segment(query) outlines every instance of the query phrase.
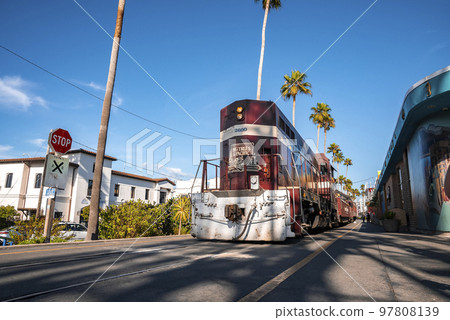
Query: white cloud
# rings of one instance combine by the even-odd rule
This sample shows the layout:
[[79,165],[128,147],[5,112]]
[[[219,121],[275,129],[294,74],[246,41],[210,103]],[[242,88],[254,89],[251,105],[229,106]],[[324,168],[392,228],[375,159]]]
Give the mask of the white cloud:
[[29,89],[32,85],[32,83],[23,79],[19,76],[5,76],[0,79],[0,106],[2,106],[13,109],[19,109],[23,111],[27,111],[32,105],[39,105],[43,107],[47,107],[47,103],[46,100],[29,92]]
[[114,93],[113,98],[112,104],[116,105],[114,106],[119,106],[123,103],[123,99],[115,94]]
[[12,146],[6,145],[0,145],[0,158],[6,158],[11,157],[8,154],[8,152],[12,150],[13,148]]
[[182,179],[190,178],[194,177],[190,174],[183,172],[181,168],[164,167],[163,170],[167,175],[170,175],[169,179],[177,179],[175,180]]
[[28,142],[39,147],[43,145],[46,141],[45,139],[39,138],[35,138],[37,139],[32,139],[28,140]]
[[106,91],[106,88],[105,87],[101,85],[91,81],[92,82],[85,84],[87,83],[82,83],[85,85],[99,91],[104,91],[102,92]]
[[[89,87],[97,91],[100,91],[104,93],[106,91],[106,87],[97,83],[96,83],[92,81],[88,83],[86,82],[75,81],[78,83],[84,86]],[[123,101],[123,99],[116,93],[114,93],[113,96],[112,104],[116,106],[118,106],[122,105]]]

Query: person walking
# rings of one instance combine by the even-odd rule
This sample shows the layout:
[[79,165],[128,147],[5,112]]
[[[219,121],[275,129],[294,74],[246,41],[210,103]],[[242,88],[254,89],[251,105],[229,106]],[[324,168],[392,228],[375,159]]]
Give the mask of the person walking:
[[364,224],[365,222],[365,212],[362,216],[362,220]]

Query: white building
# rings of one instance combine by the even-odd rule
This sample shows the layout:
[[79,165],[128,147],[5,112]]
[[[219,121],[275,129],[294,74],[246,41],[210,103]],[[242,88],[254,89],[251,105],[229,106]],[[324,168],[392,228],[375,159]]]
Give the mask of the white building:
[[[7,159],[0,159],[0,206],[12,205],[25,216],[35,215],[37,210],[40,187],[43,176],[45,157],[35,158]],[[140,199],[149,203],[156,204],[163,203],[172,196],[174,183],[168,179],[155,179],[112,170],[112,162],[118,159],[105,155],[100,200],[100,207],[104,208],[109,205],[115,204],[134,199]],[[69,151],[64,157],[69,159],[69,168],[67,180],[64,188],[56,191],[55,206],[55,217],[59,217],[63,220],[79,222],[82,208],[90,205],[95,159],[95,153],[82,149]],[[47,202],[50,196],[46,196],[48,187],[44,187],[44,194],[41,207],[42,213],[46,213],[48,209]]]
[[[190,194],[192,189],[192,193],[199,193],[201,190],[201,185],[202,179],[197,177],[197,178],[194,185],[194,178],[192,178],[188,180],[178,180],[176,183],[176,187],[174,192],[174,196],[186,195]],[[218,189],[220,186],[220,178],[212,178],[207,181],[207,185],[208,189]]]

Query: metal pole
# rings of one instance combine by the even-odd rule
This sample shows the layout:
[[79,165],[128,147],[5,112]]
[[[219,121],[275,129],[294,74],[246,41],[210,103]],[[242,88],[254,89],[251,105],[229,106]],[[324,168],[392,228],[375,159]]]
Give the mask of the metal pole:
[[[50,150],[50,146],[48,143],[47,147],[46,156],[44,162],[43,172],[41,178],[41,183],[40,188],[38,201],[36,214],[36,218],[37,220],[40,216],[41,207],[42,203],[43,189],[43,182],[45,173],[45,169],[47,164],[47,155],[49,154]],[[53,130],[53,128],[50,132],[50,136],[52,134]]]
[[111,56],[107,84],[103,106],[101,120],[96,157],[95,166],[91,199],[90,210],[86,240],[98,240],[98,228],[99,206],[104,157],[106,144],[108,127],[110,115],[112,97],[113,93],[116,69],[121,36],[123,17],[124,14],[125,0],[119,0],[115,32]]

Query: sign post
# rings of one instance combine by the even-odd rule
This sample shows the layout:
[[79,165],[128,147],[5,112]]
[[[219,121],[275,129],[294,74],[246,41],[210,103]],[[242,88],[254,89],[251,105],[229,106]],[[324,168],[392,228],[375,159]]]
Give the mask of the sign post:
[[45,162],[43,185],[47,187],[55,188],[54,196],[51,200],[50,210],[47,212],[46,217],[44,230],[45,242],[50,242],[51,232],[54,212],[57,189],[64,189],[66,184],[69,165],[69,159],[60,157],[71,149],[72,139],[68,131],[61,129],[57,129],[50,132],[48,142],[49,146],[55,153],[55,155],[51,154],[47,154]]

